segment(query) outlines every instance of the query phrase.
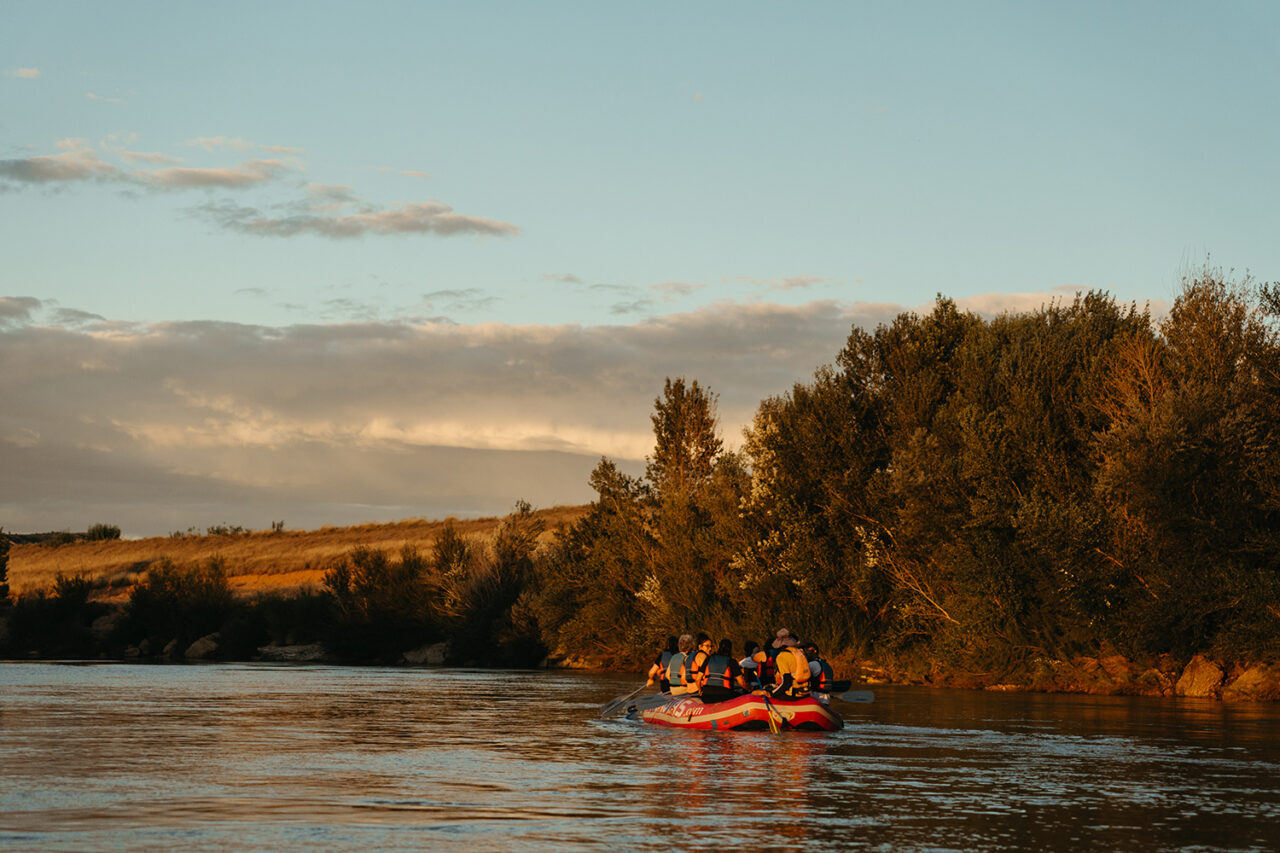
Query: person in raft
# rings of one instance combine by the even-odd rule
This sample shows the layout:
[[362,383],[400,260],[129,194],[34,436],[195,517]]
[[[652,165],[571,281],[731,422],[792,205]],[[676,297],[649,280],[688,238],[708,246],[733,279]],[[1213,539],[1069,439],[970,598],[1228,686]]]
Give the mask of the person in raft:
[[754,656],[760,646],[755,640],[747,640],[744,645],[744,655],[739,661],[739,666],[743,670],[744,676],[752,687],[759,687],[763,684],[759,681],[758,666]]
[[777,648],[777,653],[774,657],[775,673],[773,686],[769,689],[772,696],[782,699],[793,699],[804,698],[810,694],[811,671],[808,660],[799,646],[799,641],[788,633],[783,636],[781,630],[774,644]]
[[683,679],[688,693],[696,693],[699,688],[704,672],[706,662],[712,651],[712,641],[707,634],[700,632],[696,636],[695,642],[696,648],[694,652],[686,657],[684,664]]
[[810,685],[812,690],[825,693],[830,691],[834,680],[834,672],[829,662],[822,657],[818,648],[814,642],[806,641],[800,646],[809,662],[810,674]]
[[682,634],[678,641],[676,653],[672,655],[667,665],[666,678],[668,685],[668,692],[673,696],[684,695],[687,691],[684,676],[686,660],[689,654],[695,648],[694,637],[689,634]]
[[794,645],[794,639],[787,628],[780,628],[776,633],[775,638],[770,644],[754,653],[753,658],[757,665],[757,678],[761,686],[774,685],[777,671],[776,660],[778,655],[785,646],[784,641],[790,640]]
[[749,688],[740,665],[733,655],[732,641],[728,639],[721,639],[715,652],[707,657],[704,664],[699,670],[698,691],[703,702],[708,704],[725,701],[748,692]]
[[669,692],[670,686],[667,676],[667,668],[672,657],[679,652],[677,636],[669,636],[665,645],[655,658],[648,672],[646,685],[651,686],[657,683],[661,692]]

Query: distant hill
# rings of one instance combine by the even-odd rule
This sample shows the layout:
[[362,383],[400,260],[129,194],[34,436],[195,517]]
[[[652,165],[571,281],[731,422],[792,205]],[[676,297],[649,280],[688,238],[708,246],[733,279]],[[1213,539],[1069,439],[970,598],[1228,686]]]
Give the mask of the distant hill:
[[[222,558],[232,586],[240,594],[318,588],[328,567],[358,546],[397,552],[407,545],[429,554],[447,520],[412,519],[398,522],[340,527],[327,526],[313,531],[253,531],[216,535],[177,535],[134,540],[86,540],[82,534],[53,533],[37,534],[7,534],[12,544],[9,555],[8,578],[13,595],[51,590],[57,576],[84,576],[102,587],[96,598],[123,599],[141,574],[165,557],[180,565],[199,563],[216,556]],[[467,520],[451,519],[461,534],[469,539],[483,541],[495,531],[502,518],[490,517]],[[575,521],[587,510],[586,506],[548,508],[534,513],[545,520],[548,538],[559,524]]]

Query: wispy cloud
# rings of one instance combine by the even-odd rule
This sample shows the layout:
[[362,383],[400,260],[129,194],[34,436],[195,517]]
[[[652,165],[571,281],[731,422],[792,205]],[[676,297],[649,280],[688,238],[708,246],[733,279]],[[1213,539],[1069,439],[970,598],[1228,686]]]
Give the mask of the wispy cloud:
[[249,141],[239,137],[215,136],[213,137],[200,137],[188,140],[186,144],[193,147],[200,147],[207,151],[227,150],[240,151],[261,150],[269,153],[292,154],[304,153],[305,149],[297,147],[274,145],[264,145]]
[[25,79],[32,80],[41,77],[41,70],[37,68],[18,68],[11,72],[11,76],[20,79]]
[[20,183],[39,184],[55,182],[118,179],[123,174],[119,168],[103,161],[83,138],[67,138],[55,144],[62,153],[54,155],[40,155],[20,159],[0,160],[0,178]]
[[125,103],[124,99],[116,97],[102,96],[90,91],[85,94],[86,100],[112,104],[121,104]]
[[138,179],[150,186],[161,188],[185,188],[208,187],[239,188],[267,183],[291,167],[283,160],[271,159],[248,161],[234,167],[222,168],[169,167],[146,172],[134,173]]
[[32,297],[0,297],[0,326],[11,324],[19,324],[28,322],[31,318],[33,313],[43,305],[42,300]]
[[405,203],[384,209],[372,209],[355,213],[323,215],[305,213],[273,218],[256,209],[233,205],[207,205],[200,209],[223,227],[265,237],[289,237],[306,234],[335,239],[352,239],[370,234],[379,235],[433,234],[441,236],[468,234],[483,236],[512,236],[519,233],[519,227],[510,223],[455,213],[447,204],[432,202]]
[[816,285],[828,283],[833,280],[829,278],[810,275],[795,275],[782,277],[762,277],[740,276],[736,279],[758,286],[765,291],[784,291],[810,288]]
[[682,282],[664,282],[649,286],[651,290],[660,294],[663,300],[668,302],[678,297],[688,295],[705,287],[704,285]]
[[578,285],[583,283],[582,279],[576,275],[569,273],[545,273],[541,275],[542,280],[552,281],[565,284]]
[[464,289],[444,289],[423,294],[423,304],[431,310],[464,311],[482,310],[490,307],[498,301],[496,297],[487,295],[480,288],[468,288]]

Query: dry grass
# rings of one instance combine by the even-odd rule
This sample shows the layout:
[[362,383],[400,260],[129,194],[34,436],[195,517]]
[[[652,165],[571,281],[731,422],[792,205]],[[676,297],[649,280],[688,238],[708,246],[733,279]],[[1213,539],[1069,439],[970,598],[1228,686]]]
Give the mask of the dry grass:
[[[215,556],[222,558],[233,590],[243,595],[265,592],[285,592],[320,587],[326,569],[359,545],[394,552],[409,544],[428,554],[447,521],[412,519],[394,523],[322,528],[312,531],[254,532],[236,535],[79,542],[54,548],[36,544],[14,544],[10,549],[8,571],[10,588],[15,595],[51,589],[58,576],[83,576],[107,586],[106,598],[123,598],[137,578],[155,563],[166,557],[179,565],[198,563]],[[493,517],[469,520],[451,519],[462,536],[481,542],[493,534],[502,519]],[[586,507],[556,507],[535,512],[546,524],[545,540],[559,524],[574,521],[585,512]]]

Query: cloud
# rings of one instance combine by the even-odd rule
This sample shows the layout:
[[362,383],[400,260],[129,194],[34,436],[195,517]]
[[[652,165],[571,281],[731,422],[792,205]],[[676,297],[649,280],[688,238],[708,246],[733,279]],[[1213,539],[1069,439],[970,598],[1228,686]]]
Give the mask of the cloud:
[[815,285],[830,282],[830,278],[807,275],[797,275],[793,276],[766,278],[743,276],[739,276],[738,280],[747,282],[761,287],[769,291],[783,291],[809,288]]
[[431,174],[423,171],[413,170],[403,170],[398,173],[403,176],[427,179],[432,178]]
[[680,296],[688,295],[696,291],[704,288],[704,285],[681,282],[664,282],[650,286],[650,290],[654,291],[660,294],[663,300],[668,302]]
[[83,138],[69,138],[58,142],[55,146],[63,152],[55,155],[41,155],[20,159],[0,160],[0,178],[19,183],[38,184],[57,182],[118,179],[122,173],[118,168],[101,160]]
[[[273,327],[211,322],[160,323],[142,326],[105,322],[70,328],[30,324],[50,303],[22,296],[0,298],[0,383],[0,513],[9,529],[55,529],[111,520],[135,535],[230,521],[260,525],[283,516],[293,524],[351,523],[419,516],[502,513],[521,497],[542,506],[589,501],[588,473],[602,454],[638,473],[653,444],[648,414],[666,376],[688,376],[719,394],[722,435],[734,447],[762,401],[811,378],[816,367],[833,362],[853,325],[872,330],[909,306],[818,300],[797,306],[727,302],[632,323],[597,326],[381,321]],[[999,311],[1007,304],[996,296],[973,296],[959,303]],[[473,289],[427,293],[431,300],[480,298]],[[1012,301],[1030,306],[1031,294]]]
[[193,147],[199,147],[208,151],[225,150],[240,151],[261,150],[270,153],[292,154],[305,153],[305,148],[275,145],[263,145],[245,140],[239,137],[216,136],[214,137],[200,137],[188,140],[186,144]]
[[623,316],[642,313],[650,309],[654,304],[652,300],[644,299],[638,299],[631,301],[614,303],[609,309],[610,314],[616,316]]
[[478,288],[469,288],[465,289],[447,289],[434,291],[423,295],[423,302],[429,309],[438,306],[446,310],[455,311],[463,311],[482,310],[491,306],[498,301],[496,297],[484,295],[484,291]]
[[121,148],[110,149],[127,162],[167,165],[182,162],[181,159],[157,152],[140,152],[132,151]]
[[166,189],[207,187],[240,188],[263,184],[273,180],[290,166],[283,161],[273,159],[248,161],[232,168],[207,168],[173,167],[135,173],[138,179],[149,186]]
[[11,76],[20,79],[38,79],[41,75],[41,70],[37,68],[17,68],[12,72]]
[[91,91],[86,93],[85,97],[89,100],[94,101],[113,104],[122,104],[126,102],[123,99],[98,95]]
[[31,321],[32,313],[43,305],[42,300],[32,297],[0,297],[0,327],[11,324],[21,324]]
[[206,205],[197,209],[225,228],[265,237],[289,237],[306,234],[335,239],[358,238],[366,235],[433,234],[444,236],[471,234],[485,236],[511,236],[520,233],[515,224],[454,213],[451,207],[439,202],[401,203],[388,209],[373,209],[347,214],[318,215],[313,212],[273,218],[255,209],[228,204]]

